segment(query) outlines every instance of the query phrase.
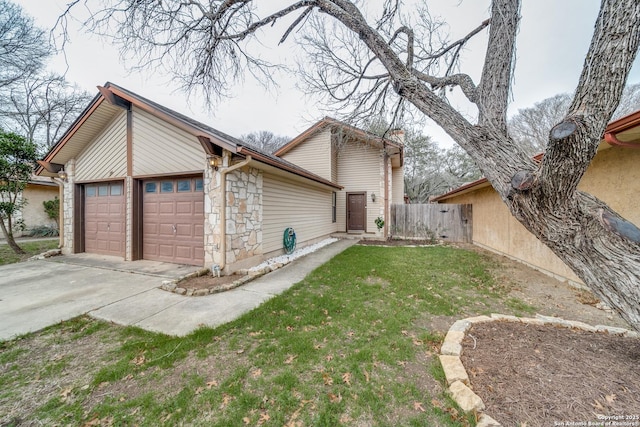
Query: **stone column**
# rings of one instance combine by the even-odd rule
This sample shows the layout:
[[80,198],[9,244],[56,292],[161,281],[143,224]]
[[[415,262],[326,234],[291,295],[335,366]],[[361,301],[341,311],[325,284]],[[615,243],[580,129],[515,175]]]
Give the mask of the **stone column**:
[[65,182],[63,191],[64,197],[64,222],[62,226],[64,229],[64,245],[61,252],[66,255],[73,253],[74,232],[73,228],[74,218],[74,206],[75,202],[74,198],[75,188],[75,159],[70,159],[65,165],[64,169],[67,174],[67,182]]
[[[204,169],[203,185],[204,195],[204,212],[205,216],[204,233],[204,254],[205,266],[210,269],[213,264],[220,264],[222,260],[220,249],[220,229],[221,231],[220,218],[222,190],[220,182],[221,178],[221,173],[210,167],[207,160]],[[222,160],[228,164],[228,158]]]

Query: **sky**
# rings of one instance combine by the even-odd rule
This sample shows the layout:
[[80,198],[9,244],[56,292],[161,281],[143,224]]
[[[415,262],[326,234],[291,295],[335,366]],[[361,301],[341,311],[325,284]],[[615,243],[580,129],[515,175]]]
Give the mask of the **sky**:
[[[71,40],[66,49],[66,60],[60,55],[52,59],[48,68],[59,73],[66,72],[67,79],[93,94],[97,93],[96,87],[110,81],[231,135],[236,137],[252,132],[267,130],[277,135],[296,136],[325,115],[315,100],[306,96],[296,85],[296,79],[290,75],[278,75],[279,88],[267,90],[249,78],[234,88],[233,97],[224,100],[207,109],[201,100],[177,91],[169,76],[148,72],[130,72],[129,67],[135,65],[135,60],[124,61],[109,41],[86,32],[76,23],[71,23]],[[574,91],[589,44],[600,0],[523,0],[521,14],[522,18],[517,41],[516,64],[509,115],[555,94]],[[431,13],[447,20],[452,41],[462,37],[488,17],[489,0],[434,0],[428,2]],[[22,6],[26,14],[34,18],[37,25],[46,29],[51,29],[69,0],[13,0]],[[477,83],[482,65],[486,43],[486,31],[472,40],[465,51],[460,71],[469,74]],[[295,48],[291,40],[279,46],[277,42],[281,35],[274,32],[263,39],[267,55],[289,61]],[[444,147],[450,146],[454,143],[434,123],[427,123],[423,131]],[[629,79],[630,84],[640,82],[640,66],[636,60]],[[458,103],[455,93],[452,103]],[[460,104],[463,111],[468,107]],[[286,0],[267,0],[282,2]]]

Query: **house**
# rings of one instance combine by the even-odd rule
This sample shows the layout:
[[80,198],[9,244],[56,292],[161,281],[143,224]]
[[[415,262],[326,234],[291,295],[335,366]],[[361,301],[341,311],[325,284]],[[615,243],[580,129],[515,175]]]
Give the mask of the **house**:
[[[513,217],[489,182],[484,178],[460,187],[433,199],[436,203],[473,204],[473,243],[484,248],[507,256],[555,277],[576,284],[583,284],[575,273]],[[637,166],[640,162],[640,110],[613,122],[608,125],[595,157],[581,181],[578,189],[596,196],[625,218],[635,224],[640,226],[640,206],[636,200],[640,191],[640,170]]]
[[29,235],[31,229],[43,226],[56,227],[56,221],[49,218],[44,209],[43,202],[52,200],[59,195],[59,189],[57,185],[49,179],[36,176],[33,176],[28,182],[20,197],[21,197],[27,202],[16,215],[14,219],[14,225],[16,220],[21,222],[24,226],[23,230],[14,229],[14,237],[19,237],[23,235]]
[[384,139],[330,118],[325,118],[276,151],[275,155],[283,159],[296,164],[322,177],[338,184],[343,188],[335,192],[332,203],[335,232],[384,235],[388,236],[387,223],[379,233],[375,221],[378,217],[389,218],[390,204],[404,202],[403,142],[404,132],[399,130],[393,131],[390,139]]
[[[228,273],[260,263],[263,259],[282,253],[284,231],[290,226],[296,231],[298,247],[316,242],[340,231],[379,233],[372,221],[379,216],[384,217],[394,191],[393,176],[402,176],[402,145],[364,132],[332,119],[324,119],[296,138],[275,155],[263,152],[239,140],[116,85],[108,82],[47,155],[36,172],[63,184],[63,254],[87,252],[121,257],[130,261],[144,259],[219,268]],[[365,216],[359,221],[348,223],[348,214]],[[314,156],[314,163],[295,156]],[[356,206],[350,210],[345,207],[348,199]],[[348,173],[355,163],[359,173]]]

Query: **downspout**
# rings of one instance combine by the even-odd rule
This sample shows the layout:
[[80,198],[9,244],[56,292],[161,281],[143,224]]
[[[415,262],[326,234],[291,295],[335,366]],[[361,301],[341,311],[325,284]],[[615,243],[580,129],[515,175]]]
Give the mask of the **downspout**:
[[251,155],[247,155],[244,161],[241,162],[221,170],[221,183],[223,196],[220,216],[221,228],[221,246],[222,259],[219,268],[221,272],[226,267],[226,211],[227,203],[226,178],[227,174],[245,166],[252,161]]
[[624,147],[631,148],[636,148],[634,149],[640,148],[640,144],[636,142],[628,142],[620,141],[617,137],[617,135],[610,132],[604,134],[604,140],[611,145]]
[[55,182],[59,187],[59,216],[58,220],[59,234],[59,248],[64,248],[64,181],[59,178],[51,177],[51,180]]
[[388,236],[389,208],[389,187],[388,164],[388,156],[386,147],[386,143],[383,143],[384,161],[383,160],[384,168],[384,238],[386,239]]

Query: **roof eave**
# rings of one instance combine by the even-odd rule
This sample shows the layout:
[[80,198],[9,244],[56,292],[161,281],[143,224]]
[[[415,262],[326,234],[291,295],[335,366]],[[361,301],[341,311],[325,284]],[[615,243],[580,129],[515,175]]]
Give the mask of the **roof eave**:
[[374,140],[385,144],[390,145],[403,151],[403,145],[387,138],[383,138],[335,119],[329,117],[325,117],[276,151],[273,155],[280,157],[319,131],[329,126],[335,126],[348,129],[350,131],[356,134],[361,138],[368,141]]
[[289,167],[288,165],[281,163],[245,146],[240,146],[238,152],[240,154],[249,155],[256,161],[269,165],[296,175],[338,190],[342,190],[344,187],[311,173],[297,168]]

